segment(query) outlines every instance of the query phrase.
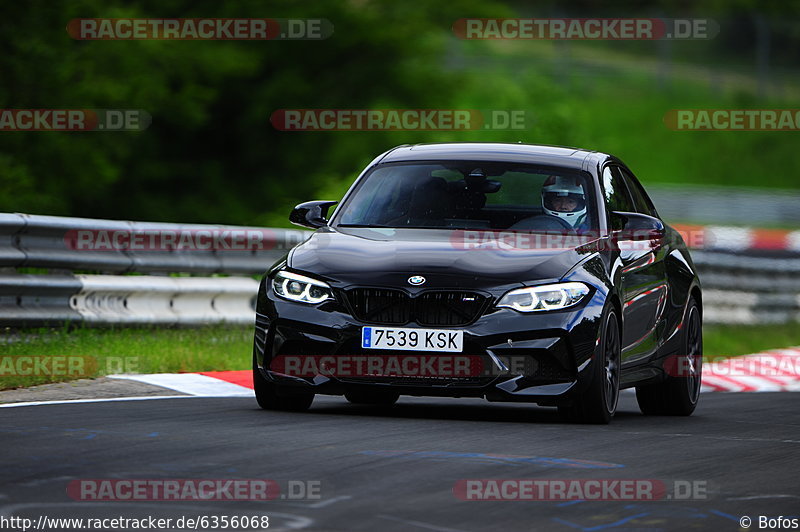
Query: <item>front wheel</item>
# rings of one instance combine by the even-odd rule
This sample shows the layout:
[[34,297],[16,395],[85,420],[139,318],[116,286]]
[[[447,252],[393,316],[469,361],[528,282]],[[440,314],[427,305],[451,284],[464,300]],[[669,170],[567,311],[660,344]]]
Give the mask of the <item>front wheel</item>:
[[298,412],[307,410],[311,405],[314,399],[314,393],[305,393],[294,395],[288,395],[284,396],[277,393],[277,385],[264,378],[259,369],[254,358],[253,365],[253,380],[256,399],[260,407],[265,410],[277,410]]
[[620,377],[620,333],[618,321],[614,310],[610,310],[607,314],[601,330],[601,338],[595,353],[595,358],[592,362],[592,372],[591,382],[588,388],[571,406],[559,407],[559,413],[568,420],[582,423],[603,424],[608,424],[615,413],[618,404]]
[[689,299],[686,314],[684,344],[684,352],[677,355],[677,363],[669,364],[672,375],[667,376],[663,382],[636,387],[636,396],[641,412],[646,415],[658,415],[687,416],[692,414],[698,402],[701,384],[703,347],[702,346],[702,327],[699,308],[693,297]]

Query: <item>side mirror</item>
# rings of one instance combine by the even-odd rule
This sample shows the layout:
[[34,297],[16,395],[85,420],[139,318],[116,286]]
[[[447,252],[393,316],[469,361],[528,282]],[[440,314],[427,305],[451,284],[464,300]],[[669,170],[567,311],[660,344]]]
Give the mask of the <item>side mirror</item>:
[[332,206],[338,203],[338,201],[323,200],[321,201],[317,200],[302,203],[294,207],[289,216],[290,222],[296,225],[315,229],[328,225],[327,215],[328,209]]
[[611,214],[611,221],[615,239],[619,241],[652,240],[662,240],[665,234],[665,227],[662,221],[657,218],[647,215],[638,213],[613,211]]

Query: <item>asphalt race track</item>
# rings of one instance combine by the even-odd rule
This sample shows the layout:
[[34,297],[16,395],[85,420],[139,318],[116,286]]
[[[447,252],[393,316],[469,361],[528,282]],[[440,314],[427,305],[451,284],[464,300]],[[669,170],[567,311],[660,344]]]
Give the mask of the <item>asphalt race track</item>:
[[[800,418],[797,395],[790,393],[704,393],[696,414],[688,418],[648,418],[639,414],[632,394],[623,394],[618,414],[610,426],[571,425],[560,421],[554,409],[466,400],[403,397],[394,408],[352,406],[340,398],[318,397],[308,413],[262,412],[252,398],[189,398],[33,406],[0,409],[0,440],[4,465],[0,473],[0,517],[165,517],[213,515],[269,515],[270,529],[426,531],[533,530],[740,530],[739,518],[749,515],[756,531],[758,516],[796,516],[800,511]],[[288,481],[318,481],[319,497],[286,498],[267,501],[76,501],[66,490],[75,479],[275,479],[287,497]],[[667,486],[667,497],[654,501],[463,501],[454,496],[453,487],[459,479],[657,479]],[[676,479],[681,486],[700,486],[694,493],[673,491]]]

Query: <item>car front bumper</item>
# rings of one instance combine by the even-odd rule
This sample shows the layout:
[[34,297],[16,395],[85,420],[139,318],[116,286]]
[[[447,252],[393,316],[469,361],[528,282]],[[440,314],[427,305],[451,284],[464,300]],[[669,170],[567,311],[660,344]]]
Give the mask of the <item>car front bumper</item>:
[[[461,376],[443,375],[434,377],[321,374],[290,375],[276,369],[273,363],[284,356],[351,357],[414,355],[453,356],[453,353],[390,351],[361,348],[361,332],[364,325],[383,326],[359,321],[349,314],[346,308],[335,303],[316,306],[282,300],[262,284],[257,309],[254,349],[255,366],[267,380],[278,384],[278,393],[287,394],[308,393],[341,395],[351,390],[381,390],[402,395],[462,397],[484,397],[491,401],[520,401],[551,405],[564,404],[575,394],[581,393],[590,382],[593,357],[599,338],[599,328],[606,298],[598,290],[577,307],[560,311],[522,313],[506,308],[491,308],[469,325],[457,327],[429,327],[439,329],[457,329],[464,332],[464,355],[482,359],[484,371],[479,375]],[[427,328],[411,323],[401,327]]]

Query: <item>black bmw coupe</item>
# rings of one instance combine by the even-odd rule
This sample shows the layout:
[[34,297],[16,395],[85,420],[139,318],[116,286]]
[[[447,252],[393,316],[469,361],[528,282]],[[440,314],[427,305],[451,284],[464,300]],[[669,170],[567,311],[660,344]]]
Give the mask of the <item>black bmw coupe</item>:
[[634,387],[641,412],[651,415],[690,415],[699,398],[702,363],[702,294],[697,274],[681,235],[662,221],[639,181],[619,159],[607,154],[571,148],[519,144],[457,143],[394,147],[371,162],[340,201],[312,201],[296,206],[289,220],[316,230],[310,238],[290,251],[264,275],[258,295],[253,360],[254,389],[258,403],[265,409],[306,410],[317,394],[343,395],[352,403],[391,405],[401,396],[483,397],[490,401],[517,401],[557,407],[566,418],[579,422],[608,423],[616,411],[620,389]]

